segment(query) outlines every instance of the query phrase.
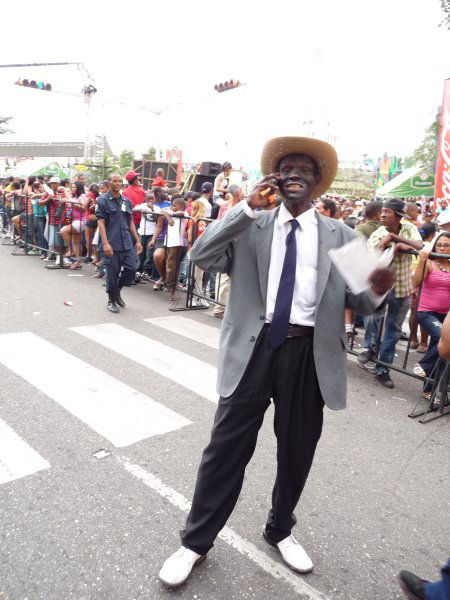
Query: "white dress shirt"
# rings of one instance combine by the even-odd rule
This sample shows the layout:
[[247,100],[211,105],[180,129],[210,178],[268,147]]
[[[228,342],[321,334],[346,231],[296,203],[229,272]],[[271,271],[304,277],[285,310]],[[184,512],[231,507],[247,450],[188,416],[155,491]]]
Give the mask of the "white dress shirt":
[[[290,323],[299,325],[314,326],[315,322],[318,251],[318,226],[314,207],[299,215],[296,219],[300,226],[295,230],[297,251],[296,264],[296,273],[290,319]],[[266,304],[266,320],[272,322],[274,309],[286,251],[286,240],[291,228],[292,215],[282,203],[277,218],[274,224],[274,230],[271,251]]]
[[[299,215],[296,219],[300,226],[295,230],[297,254],[296,263],[296,273],[290,319],[291,324],[315,327],[316,293],[318,258],[318,226],[316,210],[312,208]],[[273,317],[274,309],[286,251],[286,239],[291,229],[290,221],[294,218],[284,205],[281,204],[274,225],[268,280],[266,303],[266,322],[271,322]],[[379,296],[368,288],[367,292],[377,307],[387,295]],[[250,207],[247,202],[243,202],[244,211],[250,217],[255,218],[256,214]]]

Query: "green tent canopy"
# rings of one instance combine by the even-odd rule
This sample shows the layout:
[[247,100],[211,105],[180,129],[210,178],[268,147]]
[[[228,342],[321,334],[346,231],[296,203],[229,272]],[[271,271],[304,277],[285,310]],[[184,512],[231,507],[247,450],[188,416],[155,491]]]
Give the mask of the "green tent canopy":
[[433,197],[435,192],[435,176],[429,169],[422,167],[411,167],[406,169],[399,175],[380,188],[376,189],[376,196],[381,198],[392,197],[424,196]]
[[31,173],[31,175],[35,176],[42,175],[47,175],[51,177],[54,176],[58,177],[62,179],[68,178],[68,174],[59,167],[58,163],[52,162]]

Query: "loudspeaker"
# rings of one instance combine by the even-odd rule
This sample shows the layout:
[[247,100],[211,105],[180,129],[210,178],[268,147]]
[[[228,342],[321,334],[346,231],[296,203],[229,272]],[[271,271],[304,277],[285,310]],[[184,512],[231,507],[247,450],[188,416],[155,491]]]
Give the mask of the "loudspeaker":
[[190,191],[193,191],[202,193],[202,184],[205,182],[209,182],[213,184],[214,185],[215,176],[210,176],[206,175],[196,174],[193,182],[191,186]]
[[133,163],[133,170],[139,174],[143,188],[148,190],[152,187],[152,183],[156,176],[156,171],[161,168],[164,172],[164,178],[169,186],[172,187],[176,186],[177,174],[177,163],[160,162],[143,160],[135,160]]
[[215,176],[219,175],[221,166],[220,163],[210,162],[202,162],[200,166],[199,174],[201,175],[217,177]]

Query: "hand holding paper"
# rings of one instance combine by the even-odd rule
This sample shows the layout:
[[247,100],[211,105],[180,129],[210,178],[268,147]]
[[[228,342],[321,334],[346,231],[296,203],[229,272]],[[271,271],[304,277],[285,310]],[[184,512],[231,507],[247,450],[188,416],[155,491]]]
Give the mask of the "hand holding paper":
[[357,238],[339,248],[333,249],[329,251],[329,255],[333,263],[353,293],[359,294],[370,288],[378,295],[383,295],[392,287],[395,281],[395,275],[392,269],[388,268],[392,261],[394,256],[394,249],[393,245],[386,249],[383,253],[379,250],[369,251],[366,243],[362,238]]

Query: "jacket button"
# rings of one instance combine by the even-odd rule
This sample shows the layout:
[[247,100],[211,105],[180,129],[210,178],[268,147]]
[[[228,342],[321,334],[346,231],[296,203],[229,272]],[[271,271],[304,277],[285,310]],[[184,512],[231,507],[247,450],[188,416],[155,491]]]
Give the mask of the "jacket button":
[[250,341],[253,342],[256,340],[255,336],[251,336]]
[[265,320],[265,315],[260,315],[260,320]]

